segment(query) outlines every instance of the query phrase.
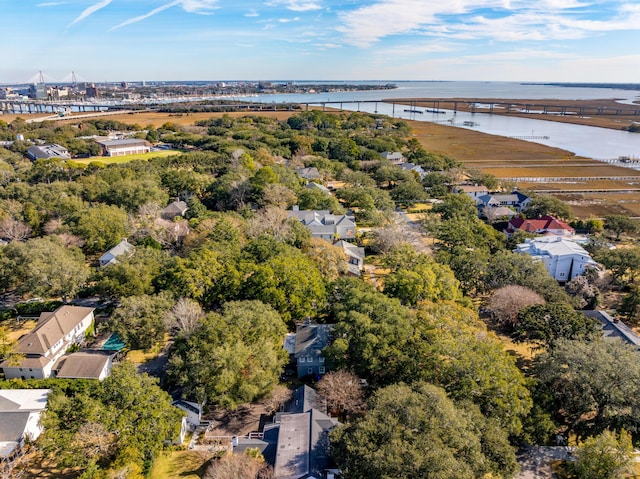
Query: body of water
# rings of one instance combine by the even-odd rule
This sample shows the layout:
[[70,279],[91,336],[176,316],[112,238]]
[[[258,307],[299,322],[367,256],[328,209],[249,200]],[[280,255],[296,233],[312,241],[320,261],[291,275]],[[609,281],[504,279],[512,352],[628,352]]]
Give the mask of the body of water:
[[[536,100],[548,99],[571,100],[616,99],[625,103],[640,102],[640,91],[585,87],[567,87],[555,85],[527,84],[504,82],[395,82],[398,88],[390,90],[378,90],[308,94],[277,94],[237,98],[268,103],[304,103],[343,102],[343,109],[352,111],[375,112],[399,118],[448,124],[454,123],[458,127],[471,128],[485,133],[510,137],[537,138],[528,140],[570,151],[578,155],[598,159],[609,159],[625,156],[640,158],[640,134],[608,129],[525,118],[508,117],[486,113],[448,112],[444,114],[425,113],[421,114],[405,112],[403,106],[380,103],[355,103],[359,101],[371,101],[402,98],[457,98],[531,99]],[[390,82],[360,82],[367,84],[385,84]],[[474,126],[463,126],[464,122],[472,122]]]

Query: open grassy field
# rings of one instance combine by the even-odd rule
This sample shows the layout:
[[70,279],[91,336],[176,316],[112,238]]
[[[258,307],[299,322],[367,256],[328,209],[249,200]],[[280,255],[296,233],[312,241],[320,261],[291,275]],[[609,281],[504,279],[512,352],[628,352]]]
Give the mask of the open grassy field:
[[198,452],[192,451],[172,451],[158,457],[155,462],[152,470],[150,476],[155,479],[199,479],[203,477],[208,465],[208,459]]
[[145,161],[154,158],[173,156],[181,153],[181,151],[173,150],[164,150],[162,151],[157,151],[146,153],[113,157],[99,156],[81,159],[73,159],[74,162],[87,165],[91,163],[113,164],[116,163],[127,163],[136,160],[141,160]]

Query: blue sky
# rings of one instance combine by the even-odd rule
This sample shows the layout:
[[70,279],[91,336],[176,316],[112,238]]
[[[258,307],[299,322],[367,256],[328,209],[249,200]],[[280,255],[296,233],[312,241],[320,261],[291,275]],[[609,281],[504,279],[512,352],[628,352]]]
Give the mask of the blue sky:
[[4,38],[0,67],[0,83],[34,81],[37,71],[44,71],[46,81],[69,81],[72,70],[80,81],[189,80],[474,80],[616,82],[640,82],[640,1],[521,0],[183,0],[0,0],[0,29]]

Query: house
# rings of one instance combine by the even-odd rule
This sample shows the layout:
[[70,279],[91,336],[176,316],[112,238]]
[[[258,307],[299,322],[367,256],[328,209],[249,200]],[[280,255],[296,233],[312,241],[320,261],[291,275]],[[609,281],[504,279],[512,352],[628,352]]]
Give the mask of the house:
[[33,441],[38,438],[43,429],[40,423],[40,414],[45,410],[50,389],[6,389],[0,391],[0,462],[9,460],[17,454],[27,440]]
[[536,219],[526,219],[519,216],[510,220],[504,232],[509,236],[513,234],[517,231],[522,231],[535,234],[551,234],[559,236],[571,236],[575,235],[575,229],[564,222],[552,216],[546,215]]
[[294,205],[294,209],[287,212],[289,218],[295,218],[301,221],[310,231],[313,238],[320,238],[329,241],[333,241],[336,239],[356,239],[356,224],[353,216],[345,215],[333,215],[327,210],[300,210]]
[[620,321],[612,317],[605,312],[600,310],[585,310],[581,312],[586,316],[597,320],[601,323],[602,327],[603,338],[606,340],[617,338],[635,347],[640,352],[640,338],[630,328]]
[[531,201],[529,197],[521,193],[516,190],[509,194],[496,193],[483,195],[478,197],[477,200],[480,216],[486,216],[486,210],[490,208],[494,208],[502,206],[510,208],[519,213],[528,207]]
[[427,172],[420,166],[412,163],[402,163],[398,164],[398,166],[405,171],[414,172],[422,179],[426,176]]
[[40,159],[44,159],[57,158],[67,160],[71,158],[68,150],[60,145],[56,144],[45,144],[41,145],[37,145],[29,147],[27,151],[27,156],[33,161]]
[[56,363],[72,345],[84,343],[86,332],[94,323],[93,308],[64,305],[53,312],[42,312],[34,330],[21,338],[13,351],[17,354],[18,361],[13,361],[17,358],[10,358],[0,364],[4,372],[6,379],[43,379],[51,376],[53,368]]
[[113,358],[116,354],[111,351],[95,351],[91,351],[77,352],[61,357],[52,370],[52,375],[58,378],[71,379],[96,379],[101,381],[110,375],[113,364]]
[[168,220],[172,220],[176,217],[180,216],[180,217],[184,216],[188,209],[188,206],[186,202],[178,200],[171,203],[160,212],[161,218]]
[[578,244],[562,236],[555,235],[529,239],[524,243],[518,245],[515,251],[521,254],[527,254],[538,260],[543,262],[547,270],[557,281],[566,282],[577,276],[584,274],[587,269],[593,268],[597,269],[598,265],[584,248]]
[[96,140],[96,141],[102,148],[103,152],[103,156],[107,156],[112,157],[146,153],[150,152],[150,145],[146,140],[140,139],[131,138],[127,139],[118,139]]
[[327,195],[331,194],[330,193],[330,190],[328,188],[321,184],[315,182],[309,181],[305,186],[306,189],[317,190],[318,190]]
[[486,186],[480,185],[457,185],[452,188],[452,192],[456,194],[464,193],[476,202],[476,204],[479,204],[479,197],[485,196],[489,194],[489,191]]
[[364,268],[365,250],[364,248],[356,246],[344,240],[336,241],[333,246],[340,248],[344,252],[348,259],[348,273],[354,276],[359,276]]
[[395,164],[399,164],[404,162],[405,158],[402,153],[396,151],[396,152],[385,151],[380,154],[383,159],[390,161]]
[[302,178],[306,180],[313,180],[322,179],[322,175],[316,167],[307,167],[303,168],[296,168],[295,170],[298,175]]
[[109,250],[103,255],[99,259],[100,268],[102,267],[117,263],[117,257],[126,254],[133,254],[135,247],[129,243],[125,237],[120,243]]
[[340,423],[326,414],[324,403],[313,389],[305,385],[300,387],[293,392],[292,399],[275,416],[272,423],[265,424],[261,433],[254,437],[233,438],[233,453],[243,453],[249,447],[259,449],[268,463],[273,465],[274,479],[323,479],[328,478],[333,465],[330,458],[329,443],[329,432]]
[[325,359],[321,351],[329,344],[331,331],[335,326],[331,324],[311,324],[308,319],[305,323],[297,325],[296,330],[294,351],[293,355],[297,365],[297,375],[299,379],[306,376],[318,376],[325,373]]
[[199,404],[192,402],[180,399],[173,402],[172,405],[178,408],[183,411],[186,415],[186,421],[189,429],[193,430],[201,424],[202,418],[202,408]]

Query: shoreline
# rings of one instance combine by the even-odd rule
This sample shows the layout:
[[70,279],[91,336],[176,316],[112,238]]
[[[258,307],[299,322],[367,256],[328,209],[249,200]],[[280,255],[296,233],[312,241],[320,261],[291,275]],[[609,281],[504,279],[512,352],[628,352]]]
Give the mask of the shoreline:
[[401,98],[399,99],[384,99],[383,102],[389,104],[398,104],[430,110],[449,110],[474,113],[492,114],[558,122],[578,125],[598,127],[616,130],[624,130],[635,123],[640,123],[640,104],[634,103],[620,103],[615,99],[585,100],[550,100],[482,98]]

